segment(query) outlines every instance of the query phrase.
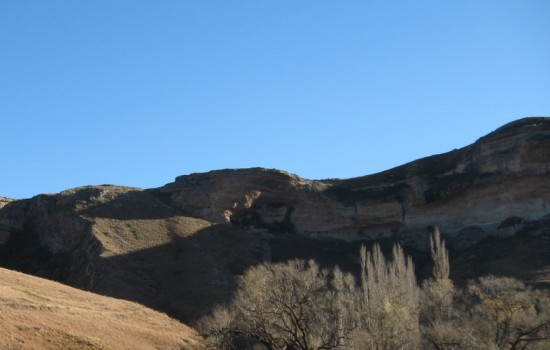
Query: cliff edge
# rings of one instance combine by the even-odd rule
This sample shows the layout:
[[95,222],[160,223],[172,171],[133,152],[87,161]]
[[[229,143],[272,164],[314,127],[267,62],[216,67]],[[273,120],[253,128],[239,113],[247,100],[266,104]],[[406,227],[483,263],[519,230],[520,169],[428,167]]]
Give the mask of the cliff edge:
[[525,224],[540,220],[550,213],[550,117],[524,118],[508,124],[481,138],[474,144],[442,154],[431,156],[376,174],[344,180],[307,180],[285,172],[260,168],[220,170],[177,177],[175,181],[159,189],[170,196],[172,204],[188,214],[218,223],[228,223],[248,227],[260,227],[276,232],[290,232],[309,237],[354,240],[396,238],[406,245],[422,248],[426,247],[426,228],[437,224],[454,249],[463,249],[488,236],[510,236],[521,230]]

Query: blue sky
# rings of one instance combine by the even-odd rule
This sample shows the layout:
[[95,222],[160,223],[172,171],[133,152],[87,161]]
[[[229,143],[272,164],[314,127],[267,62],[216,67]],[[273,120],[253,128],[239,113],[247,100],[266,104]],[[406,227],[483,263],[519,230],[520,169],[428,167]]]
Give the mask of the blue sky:
[[310,179],[359,176],[380,171],[426,156],[462,147],[504,124],[518,118],[550,114],[550,1],[427,1],[98,1],[4,1],[0,3],[0,113],[3,167],[0,173],[0,196],[24,198],[83,185],[109,183],[149,188],[163,185],[179,175],[216,169],[260,166],[285,170]]

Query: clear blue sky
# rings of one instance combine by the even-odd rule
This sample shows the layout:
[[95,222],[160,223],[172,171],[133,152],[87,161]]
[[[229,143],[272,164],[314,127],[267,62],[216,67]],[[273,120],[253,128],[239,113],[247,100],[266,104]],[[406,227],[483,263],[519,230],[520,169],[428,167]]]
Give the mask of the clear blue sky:
[[1,148],[0,195],[21,199],[83,185],[109,183],[147,188],[161,186],[179,175],[225,168],[262,167],[283,169],[310,179],[359,176],[380,171],[423,157],[465,146],[507,122],[524,117],[550,114],[550,1],[484,1],[366,1],[55,1],[1,1],[0,6],[0,102]]

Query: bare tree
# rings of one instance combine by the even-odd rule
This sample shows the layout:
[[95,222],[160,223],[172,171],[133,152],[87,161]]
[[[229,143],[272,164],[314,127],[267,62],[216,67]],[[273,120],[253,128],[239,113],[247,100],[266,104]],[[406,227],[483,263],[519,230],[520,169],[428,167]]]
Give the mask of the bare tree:
[[420,317],[423,348],[441,350],[470,349],[484,349],[473,335],[474,332],[467,321],[454,306],[454,300],[456,291],[453,283],[449,278],[450,271],[448,250],[438,228],[434,227],[430,235],[430,251],[434,266],[432,272],[434,277],[423,281],[420,297]]
[[267,349],[284,349],[309,350],[334,349],[343,346],[348,335],[356,326],[355,318],[353,314],[355,282],[352,276],[335,269],[332,274],[325,270],[321,270],[315,262],[294,260],[283,264],[261,265],[248,269],[240,281],[238,291],[230,308],[211,317],[220,317],[231,320],[227,322],[209,319],[204,320],[210,327],[203,327],[203,334],[216,346],[226,348],[236,347],[245,348],[256,346],[262,346]]
[[376,243],[370,252],[363,246],[360,250],[360,276],[359,281],[350,274],[342,272],[338,267],[331,270],[323,270],[313,261],[294,260],[285,263],[260,265],[247,270],[240,280],[232,303],[216,309],[197,326],[212,349],[322,350],[327,349],[343,349],[408,350],[423,349],[452,350],[465,349],[480,350],[484,349],[537,350],[550,348],[550,297],[548,292],[531,290],[515,279],[490,276],[471,282],[466,290],[457,290],[449,277],[449,258],[445,244],[437,228],[430,237],[430,251],[434,261],[433,278],[424,281],[422,288],[418,287],[412,261],[399,245],[394,245],[391,256],[388,260]]
[[436,226],[430,236],[430,251],[434,266],[432,272],[434,278],[425,280],[422,287],[421,300],[423,319],[424,323],[434,324],[449,321],[452,315],[453,307],[453,298],[455,291],[453,283],[449,278],[450,268],[448,251],[444,241],[441,236],[439,229]]
[[431,256],[434,263],[433,275],[436,280],[444,280],[449,278],[450,270],[448,252],[444,241],[442,238],[438,227],[435,227],[430,237],[430,246]]
[[367,252],[365,246],[360,249],[361,267],[361,294],[359,299],[360,321],[360,327],[355,337],[355,342],[359,348],[382,349],[413,349],[417,347],[419,340],[418,305],[418,296],[419,290],[414,271],[414,266],[410,257],[406,257],[402,249],[398,244],[394,246],[391,260],[387,260],[381,251],[380,246],[376,243],[371,252]]
[[472,322],[480,332],[480,337],[493,344],[499,349],[530,349],[539,347],[550,348],[550,299],[547,292],[531,290],[520,281],[512,278],[504,277],[487,276],[470,283],[467,290],[467,294],[470,298],[469,303],[465,303],[472,312],[471,317]]

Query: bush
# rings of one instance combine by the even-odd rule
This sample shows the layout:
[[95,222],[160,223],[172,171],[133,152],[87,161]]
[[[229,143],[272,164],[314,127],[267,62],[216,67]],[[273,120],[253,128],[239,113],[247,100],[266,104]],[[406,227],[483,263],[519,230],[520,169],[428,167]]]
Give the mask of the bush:
[[205,320],[202,327],[207,339],[217,348],[239,348],[261,346],[268,349],[331,349],[343,345],[344,340],[355,327],[354,319],[348,312],[352,309],[355,285],[351,275],[342,273],[338,268],[331,271],[321,270],[315,262],[294,260],[283,264],[262,265],[249,269],[241,279],[238,290],[230,306],[216,310],[213,315]]
[[527,288],[522,282],[512,278],[487,276],[470,283],[465,293],[466,299],[464,304],[470,311],[470,319],[476,328],[482,341],[489,343],[499,349],[530,349],[545,345],[548,349],[550,337],[550,301],[547,294]]
[[471,282],[465,290],[457,290],[449,278],[448,254],[437,228],[431,236],[431,251],[434,262],[433,278],[425,281],[420,289],[417,284],[413,264],[398,245],[394,246],[391,259],[387,259],[376,244],[368,253],[363,246],[360,251],[361,270],[359,280],[339,269],[323,270],[313,261],[292,260],[286,263],[260,265],[247,270],[240,280],[238,289],[231,303],[215,309],[213,313],[200,321],[197,327],[212,349],[285,349],[289,350],[336,349],[434,349],[438,350],[463,349],[547,349],[550,345],[550,300],[548,293],[532,290],[513,278],[487,276]]

